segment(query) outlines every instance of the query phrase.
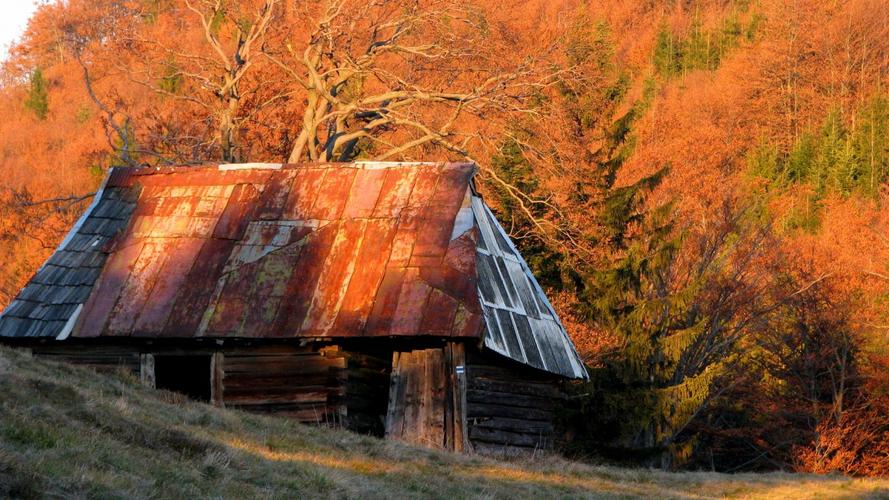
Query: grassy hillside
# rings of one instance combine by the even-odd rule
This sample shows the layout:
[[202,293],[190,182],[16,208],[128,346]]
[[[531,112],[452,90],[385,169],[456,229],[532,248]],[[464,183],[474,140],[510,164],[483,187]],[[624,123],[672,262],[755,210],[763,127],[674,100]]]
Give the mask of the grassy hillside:
[[23,353],[0,347],[0,497],[74,496],[95,498],[134,497],[219,497],[232,498],[359,497],[366,498],[427,497],[455,498],[466,497],[506,498],[529,497],[651,497],[699,498],[722,497],[876,497],[889,495],[889,481],[783,474],[755,474],[673,473],[585,465],[551,457],[509,462],[429,451],[336,430],[304,426],[282,418],[263,417],[186,401],[174,394],[144,389],[131,377],[99,376],[85,369],[32,359]]

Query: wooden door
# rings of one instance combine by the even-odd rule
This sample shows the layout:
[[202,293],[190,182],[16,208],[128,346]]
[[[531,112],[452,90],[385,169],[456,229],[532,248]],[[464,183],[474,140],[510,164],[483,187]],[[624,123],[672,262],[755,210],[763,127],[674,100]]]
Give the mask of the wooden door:
[[389,401],[386,422],[386,437],[434,448],[462,451],[467,448],[465,433],[465,404],[464,345],[457,343],[447,343],[445,347],[394,352],[390,383]]

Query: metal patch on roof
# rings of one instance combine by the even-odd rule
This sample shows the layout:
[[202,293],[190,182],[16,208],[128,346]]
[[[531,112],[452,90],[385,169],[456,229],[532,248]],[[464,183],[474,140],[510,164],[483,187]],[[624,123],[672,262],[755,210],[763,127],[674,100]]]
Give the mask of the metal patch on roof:
[[455,220],[451,234],[450,239],[454,240],[458,238],[474,227],[474,218],[471,205],[471,189],[467,188],[463,203],[462,203]]
[[55,340],[65,340],[70,334],[74,327],[75,323],[78,318],[81,311],[82,312],[83,304],[78,304],[71,315],[67,319],[62,329],[57,336]]

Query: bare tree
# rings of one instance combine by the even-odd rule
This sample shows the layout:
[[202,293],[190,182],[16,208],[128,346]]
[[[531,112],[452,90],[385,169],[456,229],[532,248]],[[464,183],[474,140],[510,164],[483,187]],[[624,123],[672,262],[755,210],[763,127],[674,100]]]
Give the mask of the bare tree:
[[454,1],[381,1],[325,0],[319,10],[298,15],[312,27],[300,44],[295,41],[299,34],[292,35],[280,50],[266,50],[264,55],[283,70],[304,94],[305,100],[298,132],[287,161],[348,161],[360,155],[379,160],[403,158],[408,151],[427,146],[437,147],[461,156],[468,156],[468,144],[476,133],[458,126],[469,115],[482,122],[498,112],[529,112],[526,101],[538,88],[551,84],[553,75],[541,72],[537,60],[525,59],[508,68],[493,56],[489,46],[483,49],[485,28],[483,16]]
[[90,98],[103,114],[103,122],[105,134],[117,160],[124,166],[136,166],[139,162],[134,158],[135,148],[135,135],[131,126],[131,119],[126,113],[112,109],[99,98],[94,89],[93,82],[88,66],[83,61],[78,51],[74,55],[82,70],[84,84]]
[[[215,132],[213,141],[219,149],[221,160],[227,162],[241,161],[239,132],[256,111],[283,97],[283,95],[275,95],[251,104],[248,110],[242,105],[246,95],[255,95],[261,92],[264,82],[253,80],[249,89],[245,89],[245,82],[260,58],[261,48],[273,25],[278,0],[264,0],[250,18],[222,0],[186,0],[185,5],[199,22],[206,49],[192,51],[185,47],[172,45],[161,39],[140,38],[133,41],[145,48],[145,54],[153,54],[153,60],[147,62],[140,75],[129,70],[131,78],[160,94],[195,105],[202,111],[197,116],[211,119]],[[186,80],[194,86],[182,91],[169,83]]]

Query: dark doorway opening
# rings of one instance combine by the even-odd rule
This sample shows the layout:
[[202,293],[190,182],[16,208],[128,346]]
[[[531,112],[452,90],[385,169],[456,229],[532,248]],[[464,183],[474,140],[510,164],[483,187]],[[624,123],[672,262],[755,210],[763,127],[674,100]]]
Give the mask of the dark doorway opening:
[[211,399],[211,356],[207,355],[154,355],[155,369],[155,382],[156,388],[182,393],[192,399],[207,402]]

